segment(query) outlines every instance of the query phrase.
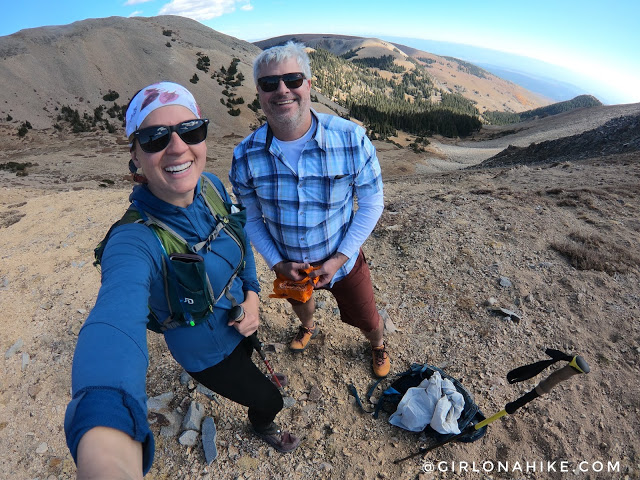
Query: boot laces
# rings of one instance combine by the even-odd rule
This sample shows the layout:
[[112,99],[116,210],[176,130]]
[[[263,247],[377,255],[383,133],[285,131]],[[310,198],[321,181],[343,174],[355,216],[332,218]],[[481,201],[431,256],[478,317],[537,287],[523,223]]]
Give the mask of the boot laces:
[[296,335],[295,340],[301,342],[303,339],[306,334],[312,335],[314,330],[315,330],[315,327],[312,329],[305,327],[301,325]]
[[372,349],[375,363],[379,366],[384,365],[388,356],[384,345],[383,344],[382,348],[376,348]]

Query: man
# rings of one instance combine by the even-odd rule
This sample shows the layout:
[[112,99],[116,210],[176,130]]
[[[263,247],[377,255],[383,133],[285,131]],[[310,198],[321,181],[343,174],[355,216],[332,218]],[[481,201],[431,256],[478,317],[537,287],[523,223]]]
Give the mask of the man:
[[[383,210],[383,190],[380,168],[375,150],[362,127],[336,116],[317,113],[310,106],[311,71],[308,57],[303,44],[290,42],[262,52],[254,61],[254,74],[260,103],[268,122],[236,146],[229,177],[236,195],[247,209],[247,232],[252,243],[276,274],[298,282],[308,275],[303,270],[311,266],[320,267],[308,276],[318,278],[315,288],[325,288],[333,294],[338,304],[342,321],[359,328],[371,344],[373,373],[382,378],[389,373],[390,363],[383,339],[383,323],[376,307],[369,271],[361,247],[373,229]],[[313,320],[315,302],[313,297],[305,303],[288,299],[301,323],[299,331],[290,344],[291,351],[303,351],[320,330]],[[358,210],[354,213],[354,193],[358,201]]]

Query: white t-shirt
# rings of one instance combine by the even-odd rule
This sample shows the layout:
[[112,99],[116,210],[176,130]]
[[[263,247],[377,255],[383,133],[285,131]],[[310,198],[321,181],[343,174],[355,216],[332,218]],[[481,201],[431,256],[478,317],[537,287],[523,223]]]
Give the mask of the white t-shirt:
[[298,162],[302,151],[307,143],[314,135],[317,125],[317,121],[313,115],[312,118],[312,122],[308,131],[300,138],[292,141],[287,141],[279,140],[274,135],[272,142],[278,146],[282,152],[286,160],[297,175],[298,171]]

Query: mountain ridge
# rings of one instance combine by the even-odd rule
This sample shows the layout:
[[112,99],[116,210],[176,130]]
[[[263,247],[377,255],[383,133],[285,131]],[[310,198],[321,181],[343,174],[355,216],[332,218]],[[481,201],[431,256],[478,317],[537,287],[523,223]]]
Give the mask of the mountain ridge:
[[330,34],[287,34],[259,41],[253,43],[262,49],[294,39],[303,43],[310,48],[323,48],[338,56],[353,50],[355,54],[352,58],[361,58],[367,56],[380,56],[382,51],[393,56],[400,66],[404,66],[408,69],[413,67],[412,60],[426,67],[436,87],[448,93],[458,93],[476,104],[481,114],[485,110],[501,110],[519,112],[550,104],[551,100],[529,91],[520,86],[487,72],[489,78],[482,78],[467,72],[462,60],[450,59],[410,47],[375,38]]
[[[212,118],[213,135],[246,134],[261,121],[259,113],[245,107],[255,99],[255,87],[252,76],[252,60],[260,51],[256,45],[223,34],[190,19],[174,16],[153,17],[112,17],[79,21],[66,25],[27,29],[0,38],[0,82],[8,87],[0,91],[0,121],[28,122],[35,128],[50,128],[55,124],[60,109],[66,105],[90,116],[99,105],[111,106],[101,98],[111,90],[119,94],[118,105],[126,104],[127,99],[142,86],[163,79],[172,80],[187,85],[199,100],[204,113]],[[523,111],[550,103],[504,81],[492,76],[493,87],[485,93],[488,84],[479,87],[474,83],[483,81],[459,69],[460,64],[423,52],[424,57],[435,63],[430,69],[436,86],[444,91],[457,93],[479,102],[479,109]],[[341,54],[361,48],[355,57],[389,55],[403,68],[412,68],[415,61],[391,43],[380,39],[331,35],[303,34],[295,38],[324,40],[325,46]],[[229,65],[234,58],[239,58],[238,69],[244,77],[242,84],[232,89],[235,98],[242,98],[246,106],[236,107],[237,117],[228,113],[231,108],[225,105],[231,97],[225,98],[225,86],[208,77],[214,72]],[[339,107],[321,99],[313,106],[321,111],[340,112]],[[196,67],[199,54],[210,58],[211,71],[203,72]],[[195,74],[199,81],[190,84]]]
[[[233,58],[241,59],[237,69],[252,81],[238,88],[238,94],[249,102],[255,97],[251,69],[251,60],[260,51],[253,45],[215,31],[193,20],[175,16],[112,18],[80,20],[68,25],[27,29],[5,37],[0,37],[0,82],[8,87],[0,91],[0,115],[9,115],[19,121],[28,121],[36,128],[51,127],[60,108],[64,105],[87,112],[104,103],[102,96],[111,91],[119,92],[119,103],[125,103],[141,87],[160,80],[170,80],[187,85],[198,99],[204,113],[212,117],[213,132],[220,130],[226,135],[234,130],[248,133],[250,123],[256,121],[255,115],[246,109],[241,116],[234,118],[226,114],[227,109],[220,104],[224,87],[196,67],[199,52],[205,52],[210,58],[213,70],[229,66]],[[188,83],[195,73],[202,77],[197,84]]]

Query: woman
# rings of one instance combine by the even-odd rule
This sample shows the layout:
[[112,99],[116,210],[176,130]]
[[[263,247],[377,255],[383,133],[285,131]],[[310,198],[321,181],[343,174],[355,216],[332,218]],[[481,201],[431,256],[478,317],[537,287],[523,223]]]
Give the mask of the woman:
[[[68,406],[65,419],[67,442],[78,468],[78,477],[140,478],[150,470],[153,459],[154,441],[147,422],[145,383],[148,360],[146,337],[150,311],[160,324],[167,318],[176,318],[176,309],[185,308],[178,317],[183,320],[178,326],[170,322],[163,325],[165,340],[174,358],[199,382],[219,394],[248,407],[249,419],[256,434],[280,451],[287,452],[296,448],[300,439],[281,431],[273,420],[284,404],[279,391],[251,361],[252,346],[249,338],[259,326],[259,289],[251,247],[244,250],[226,229],[215,229],[219,223],[203,193],[204,185],[213,185],[227,204],[232,203],[219,178],[205,173],[207,120],[202,118],[195,100],[189,91],[176,83],[162,82],[141,89],[127,107],[126,131],[130,144],[131,164],[145,183],[134,188],[130,198],[136,219],[152,220],[164,228],[152,228],[143,222],[121,221],[107,234],[101,254],[102,284],[94,307],[78,336],[72,371],[72,400]],[[177,308],[163,284],[169,279],[170,289],[178,290],[174,267],[189,266],[193,261],[203,267],[210,282],[211,308],[199,316],[192,316],[188,309],[192,299],[175,295],[180,301]],[[199,244],[198,254],[168,254],[162,235],[164,230],[174,232],[191,246]],[[244,310],[244,316],[238,322],[235,313]]]

